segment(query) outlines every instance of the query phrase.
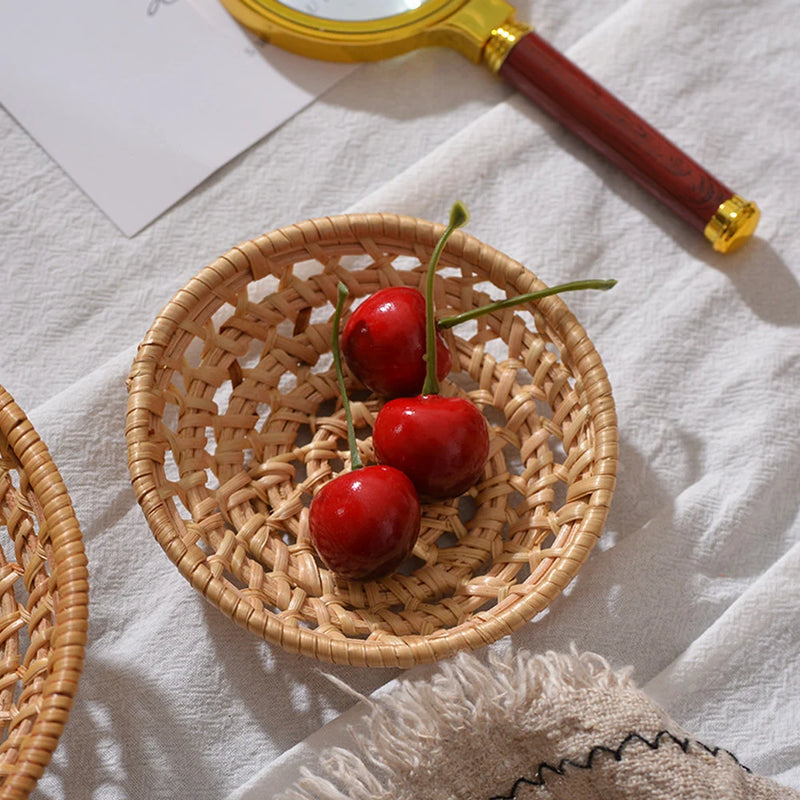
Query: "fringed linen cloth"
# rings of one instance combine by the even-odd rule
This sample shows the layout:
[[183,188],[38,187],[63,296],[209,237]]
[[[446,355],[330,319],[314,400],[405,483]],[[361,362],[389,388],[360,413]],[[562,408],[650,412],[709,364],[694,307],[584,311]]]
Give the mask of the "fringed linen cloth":
[[324,752],[317,771],[304,770],[303,776],[280,800],[513,800],[717,800],[800,800],[800,794],[752,772],[727,750],[699,741],[684,730],[634,684],[628,670],[615,673],[599,655],[578,652],[535,655],[523,651],[503,657],[490,655],[487,664],[467,653],[445,663],[430,680],[401,679],[393,690],[377,700],[367,700],[371,707],[365,721],[351,728],[352,741]]

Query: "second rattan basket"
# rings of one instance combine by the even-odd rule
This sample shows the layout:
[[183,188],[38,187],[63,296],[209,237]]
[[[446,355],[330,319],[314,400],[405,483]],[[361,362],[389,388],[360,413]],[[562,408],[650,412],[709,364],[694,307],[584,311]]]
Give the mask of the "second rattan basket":
[[[331,320],[340,279],[348,286],[353,302],[387,285],[423,286],[426,266],[443,226],[387,213],[320,218],[285,227],[235,247],[200,272],[163,309],[141,344],[130,374],[126,432],[131,479],[144,514],[159,544],[189,583],[240,625],[287,650],[341,664],[406,667],[491,643],[534,619],[576,575],[603,529],[615,483],[617,463],[616,417],[610,386],[600,358],[582,327],[559,296],[500,312],[446,333],[455,365],[442,393],[467,395],[485,412],[491,428],[491,454],[482,480],[464,497],[424,506],[422,531],[411,560],[392,577],[366,584],[342,581],[323,567],[309,541],[306,511],[316,489],[349,466],[345,424],[330,355]],[[461,231],[452,236],[441,258],[435,291],[438,312],[445,315],[544,287],[531,271]],[[372,461],[371,425],[382,403],[349,378],[355,421],[365,463]]]
[[81,532],[65,486],[47,450],[28,419],[11,395],[0,386],[0,799],[17,800],[28,797],[47,766],[66,723],[82,669],[87,631],[88,599],[88,572]]

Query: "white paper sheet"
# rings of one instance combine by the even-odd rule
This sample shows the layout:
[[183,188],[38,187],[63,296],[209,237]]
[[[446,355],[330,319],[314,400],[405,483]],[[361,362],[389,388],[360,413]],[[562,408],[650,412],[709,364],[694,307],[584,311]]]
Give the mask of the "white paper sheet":
[[129,236],[140,230],[226,162],[274,129],[349,71],[353,67],[313,61],[261,45],[239,27],[216,0],[84,0],[19,3],[6,0],[0,4],[0,101],[106,214]]

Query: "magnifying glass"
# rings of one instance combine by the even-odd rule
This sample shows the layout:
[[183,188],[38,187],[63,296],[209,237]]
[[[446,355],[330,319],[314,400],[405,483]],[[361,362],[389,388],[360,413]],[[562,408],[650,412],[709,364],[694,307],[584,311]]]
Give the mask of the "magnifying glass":
[[445,46],[455,49],[474,62],[485,64],[640,184],[686,222],[704,235],[718,252],[731,252],[746,242],[754,232],[761,214],[757,206],[733,192],[636,114],[537,35],[529,26],[515,20],[514,8],[504,0],[280,0],[220,0],[237,20],[262,38],[282,48],[308,57],[347,62],[385,59],[425,46]]

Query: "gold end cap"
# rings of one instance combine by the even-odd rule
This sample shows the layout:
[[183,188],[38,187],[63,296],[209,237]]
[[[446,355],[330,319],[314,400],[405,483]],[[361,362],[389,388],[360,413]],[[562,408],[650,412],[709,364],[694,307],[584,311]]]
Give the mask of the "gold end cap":
[[745,200],[738,195],[734,195],[721,204],[707,225],[704,232],[706,237],[712,244],[715,250],[722,253],[734,252],[747,242],[754,232],[760,219],[760,211],[756,204]]

